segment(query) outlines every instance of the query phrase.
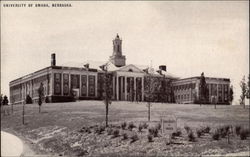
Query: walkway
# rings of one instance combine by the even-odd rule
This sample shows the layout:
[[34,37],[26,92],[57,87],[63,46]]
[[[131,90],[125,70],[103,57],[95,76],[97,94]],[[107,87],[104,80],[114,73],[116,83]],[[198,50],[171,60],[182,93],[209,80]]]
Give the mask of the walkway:
[[1,154],[3,157],[8,156],[21,156],[21,155],[23,151],[23,142],[17,137],[13,135],[6,132],[1,131]]

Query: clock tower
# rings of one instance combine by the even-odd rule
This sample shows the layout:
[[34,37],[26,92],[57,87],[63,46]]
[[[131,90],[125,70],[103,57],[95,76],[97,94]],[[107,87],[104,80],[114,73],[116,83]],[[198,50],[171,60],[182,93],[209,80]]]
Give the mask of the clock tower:
[[110,60],[114,65],[118,67],[125,66],[126,64],[126,58],[123,54],[122,56],[122,40],[120,39],[118,33],[116,37],[113,41],[113,53],[111,57],[110,55]]

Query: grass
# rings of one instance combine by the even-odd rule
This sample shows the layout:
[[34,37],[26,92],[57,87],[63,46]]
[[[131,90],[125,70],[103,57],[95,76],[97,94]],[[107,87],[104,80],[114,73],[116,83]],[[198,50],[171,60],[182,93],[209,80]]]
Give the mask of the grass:
[[[130,152],[149,151],[157,153],[167,151],[173,152],[184,151],[183,154],[188,153],[190,147],[181,146],[177,146],[169,150],[162,146],[162,148],[157,146],[161,141],[161,137],[155,137],[153,143],[147,141],[147,130],[144,134],[139,134],[139,140],[128,144],[129,140],[122,140],[122,136],[115,138],[106,137],[107,135],[102,133],[104,128],[97,128],[105,125],[105,107],[102,101],[82,101],[72,103],[61,103],[43,104],[41,109],[42,113],[39,114],[39,109],[37,104],[31,104],[25,105],[25,125],[22,125],[22,105],[14,105],[14,114],[5,116],[1,113],[1,130],[12,132],[31,140],[36,144],[41,144],[48,149],[51,147],[53,152],[59,152],[67,149],[69,154],[74,152],[77,147],[82,147],[86,148],[89,146],[93,147],[93,155],[102,152],[103,147],[108,149],[107,153],[113,152],[113,146],[122,154]],[[247,106],[244,110],[241,106],[218,106],[215,110],[213,105],[201,105],[203,106],[188,104],[170,104],[152,103],[151,114],[151,122],[147,124],[147,110],[146,103],[116,102],[112,102],[109,112],[109,124],[120,126],[124,122],[131,122],[138,127],[141,123],[144,129],[154,126],[159,123],[161,115],[170,115],[174,114],[177,118],[177,126],[182,129],[183,134],[181,138],[175,139],[185,143],[185,138],[188,136],[183,127],[188,125],[193,131],[202,126],[210,126],[212,131],[221,126],[231,125],[236,126],[248,127],[249,123],[249,109]],[[196,154],[203,150],[216,149],[218,145],[227,139],[223,139],[218,141],[214,140],[211,146],[207,143],[211,142],[211,136],[204,135],[195,142],[187,145],[192,146],[192,150],[197,150]],[[248,145],[247,140],[242,140],[238,137],[234,137],[235,139],[231,146],[227,150],[227,146],[223,147],[224,152],[230,152],[238,149],[246,150]],[[95,129],[100,132],[103,134],[94,134]],[[79,139],[86,142],[78,144]],[[91,128],[90,134],[87,128]],[[57,144],[65,143],[61,146]],[[126,149],[122,148],[125,144]],[[10,108],[8,105],[5,109]],[[131,136],[128,131],[127,135]],[[78,131],[82,129],[82,133]],[[236,149],[231,149],[232,146]],[[64,138],[58,138],[62,136]]]

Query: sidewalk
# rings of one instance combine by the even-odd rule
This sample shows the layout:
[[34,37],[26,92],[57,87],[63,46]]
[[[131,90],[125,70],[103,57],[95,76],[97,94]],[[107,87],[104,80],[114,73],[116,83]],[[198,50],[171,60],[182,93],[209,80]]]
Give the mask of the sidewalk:
[[6,132],[1,131],[1,155],[2,157],[13,156],[21,156],[21,155],[23,151],[23,142],[17,137],[13,135]]

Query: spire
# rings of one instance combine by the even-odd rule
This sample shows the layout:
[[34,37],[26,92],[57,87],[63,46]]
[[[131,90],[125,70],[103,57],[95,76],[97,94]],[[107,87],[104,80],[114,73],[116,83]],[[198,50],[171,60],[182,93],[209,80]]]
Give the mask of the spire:
[[120,39],[119,38],[119,37],[118,32],[116,38]]

